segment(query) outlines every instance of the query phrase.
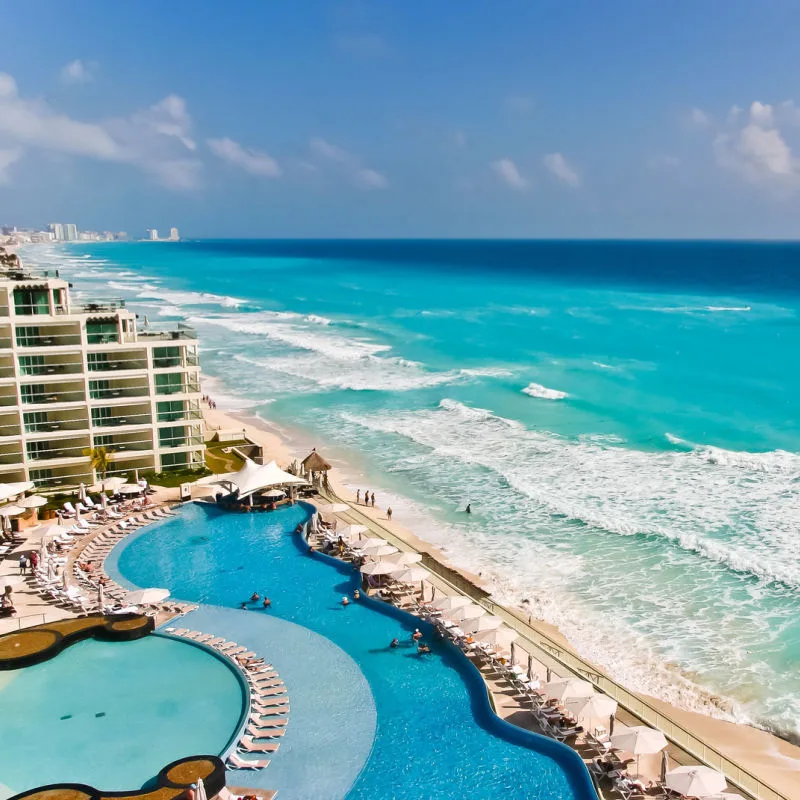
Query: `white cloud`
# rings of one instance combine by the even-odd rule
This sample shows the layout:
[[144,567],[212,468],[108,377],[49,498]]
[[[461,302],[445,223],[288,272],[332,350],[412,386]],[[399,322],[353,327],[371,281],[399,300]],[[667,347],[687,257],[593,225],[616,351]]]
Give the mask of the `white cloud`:
[[282,171],[276,160],[264,152],[244,147],[228,137],[219,139],[208,139],[207,143],[210,148],[218,157],[231,163],[251,174],[263,177],[276,178],[281,175]]
[[358,186],[369,189],[377,189],[388,188],[389,182],[385,175],[373,169],[364,166],[360,158],[344,149],[327,141],[319,136],[311,139],[309,145],[310,153],[320,161],[336,165],[349,181]]
[[774,124],[773,107],[769,104],[763,104],[758,101],[754,101],[751,105],[750,110],[750,120],[756,125],[766,128],[770,127]]
[[733,105],[730,109],[728,113],[726,118],[726,122],[730,125],[735,124],[739,119],[743,110],[737,105]]
[[14,80],[10,75],[0,73],[0,149],[34,149],[134,166],[169,188],[184,190],[197,186],[201,163],[187,154],[195,149],[195,142],[190,138],[191,120],[182,97],[171,95],[147,109],[135,113],[128,117],[96,122],[84,122],[57,111],[42,100],[21,98]]
[[689,122],[696,127],[701,128],[709,127],[712,121],[710,116],[704,111],[698,108],[693,108],[689,113]]
[[561,153],[552,153],[544,156],[543,161],[544,165],[551,173],[570,186],[578,188],[581,184],[581,180],[578,174]]
[[76,59],[63,66],[60,72],[61,80],[65,83],[75,84],[78,83],[84,83],[92,80],[95,64],[78,59]]
[[502,158],[491,163],[491,167],[501,180],[513,188],[518,189],[523,189],[528,186],[528,182],[521,174],[518,169],[516,164],[510,158]]
[[0,149],[0,184],[8,183],[10,179],[8,173],[8,168],[14,163],[19,160],[22,154],[21,148],[10,148],[8,149]]

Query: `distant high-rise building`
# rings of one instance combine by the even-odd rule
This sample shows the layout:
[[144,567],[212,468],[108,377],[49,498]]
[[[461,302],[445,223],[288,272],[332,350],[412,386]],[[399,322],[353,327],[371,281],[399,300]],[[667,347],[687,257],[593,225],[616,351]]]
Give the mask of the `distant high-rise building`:
[[78,230],[76,225],[71,223],[63,224],[64,241],[78,241]]
[[64,226],[59,223],[49,224],[49,228],[53,235],[55,241],[63,241],[65,237],[64,236]]
[[148,237],[151,241],[157,241],[159,237],[158,236],[158,230],[156,229],[147,229]]
[[180,237],[179,236],[179,232],[177,227],[171,227],[170,230],[169,241],[178,241]]

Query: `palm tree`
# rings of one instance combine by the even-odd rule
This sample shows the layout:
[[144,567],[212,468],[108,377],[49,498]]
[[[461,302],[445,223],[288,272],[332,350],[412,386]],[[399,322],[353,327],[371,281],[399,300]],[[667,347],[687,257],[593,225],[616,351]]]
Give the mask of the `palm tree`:
[[91,461],[91,465],[93,470],[100,475],[101,479],[104,479],[111,464],[111,456],[112,452],[103,446],[92,448],[83,449],[83,455],[88,456]]

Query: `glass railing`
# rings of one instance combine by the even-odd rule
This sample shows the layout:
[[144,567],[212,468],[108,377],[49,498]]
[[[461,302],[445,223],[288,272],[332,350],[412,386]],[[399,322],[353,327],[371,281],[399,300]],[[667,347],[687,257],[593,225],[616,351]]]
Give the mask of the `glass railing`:
[[151,418],[150,414],[129,414],[127,415],[93,419],[92,425],[96,428],[115,427],[149,424],[151,423]]
[[143,338],[151,340],[196,340],[197,336],[196,331],[192,328],[178,323],[177,327],[173,326],[167,327],[158,325],[152,326],[144,330],[140,330],[138,334],[139,338]]
[[166,439],[159,439],[159,447],[164,448],[176,448],[202,445],[204,442],[202,436],[182,436],[178,437],[173,437]]
[[163,423],[190,420],[197,420],[202,419],[202,413],[200,410],[193,409],[189,410],[184,410],[164,412],[158,412],[157,417],[157,423]]
[[115,441],[109,444],[104,445],[110,453],[118,453],[149,451],[153,450],[153,445],[152,438],[132,441]]
[[125,300],[120,298],[105,300],[92,300],[94,299],[83,300],[78,307],[81,313],[110,312],[125,308]]
[[[32,365],[20,366],[20,375],[25,376],[54,375],[73,374],[81,374],[83,370],[82,363],[63,363],[61,364],[54,364]],[[0,376],[2,376],[2,368],[0,368]]]
[[0,378],[15,378],[15,372],[13,367],[2,366],[4,367],[0,367]]
[[111,362],[88,362],[88,370],[92,372],[102,372],[115,371],[136,370],[147,369],[147,362],[143,360],[119,360]]
[[64,346],[72,346],[81,344],[81,339],[80,335],[74,334],[55,334],[46,336],[17,336],[17,345],[21,347],[41,347]]
[[115,388],[111,387],[106,389],[94,389],[90,390],[90,399],[94,400],[103,399],[111,399],[125,397],[140,397],[149,395],[149,386],[134,386]]
[[4,407],[13,406],[17,405],[17,399],[15,395],[4,395],[0,397],[0,406]]
[[0,306],[0,317],[8,317],[9,315],[9,307],[7,306]]
[[19,464],[23,462],[24,458],[22,452],[16,453],[0,453],[0,464],[4,465],[8,465]]
[[15,314],[19,316],[42,315],[50,315],[51,311],[50,310],[49,304],[29,304],[15,303]]
[[168,395],[200,392],[200,388],[199,384],[184,384],[179,386],[164,386],[156,387],[156,394],[161,395]]
[[10,349],[12,346],[12,340],[7,337],[0,337],[0,349]]
[[180,357],[162,357],[153,359],[153,367],[156,369],[161,369],[173,367],[182,367],[183,365]]
[[34,461],[40,461],[67,458],[75,458],[83,456],[83,451],[88,448],[88,443],[78,447],[51,448],[45,449],[29,449],[27,455],[28,459]]
[[19,425],[4,425],[0,427],[0,437],[19,436],[21,435],[21,430]]
[[65,391],[56,389],[46,392],[40,392],[22,395],[22,404],[29,404],[64,403],[73,402],[80,402],[85,400],[85,396],[83,390]]
[[87,430],[89,426],[87,419],[71,419],[67,420],[44,420],[24,423],[24,428],[26,433],[55,433],[65,431]]
[[106,344],[118,343],[120,341],[118,333],[87,333],[87,342],[89,345]]

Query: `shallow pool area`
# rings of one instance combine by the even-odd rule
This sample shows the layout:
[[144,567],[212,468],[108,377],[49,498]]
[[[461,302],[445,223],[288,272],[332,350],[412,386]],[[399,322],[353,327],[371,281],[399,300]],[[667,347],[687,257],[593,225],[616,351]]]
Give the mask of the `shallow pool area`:
[[[491,712],[482,680],[470,662],[450,644],[429,638],[433,654],[419,657],[409,638],[418,620],[377,601],[362,601],[343,608],[339,599],[358,586],[359,576],[349,567],[322,556],[308,554],[292,530],[309,516],[308,506],[298,505],[267,514],[231,514],[203,504],[190,504],[175,518],[149,526],[120,544],[105,564],[111,575],[139,586],[167,586],[177,598],[207,605],[185,620],[199,630],[204,614],[207,625],[224,618],[213,614],[215,606],[235,625],[238,640],[275,663],[287,685],[292,708],[286,736],[268,769],[248,774],[246,785],[277,789],[281,798],[467,797],[545,800],[588,800],[594,793],[576,754],[561,745],[502,722]],[[294,655],[275,621],[288,621],[307,629],[341,650],[358,672],[343,671],[331,666],[332,652],[326,646]],[[333,769],[329,783],[316,774],[313,790],[309,788],[306,766],[319,756],[323,760],[344,747],[351,757],[346,775]],[[335,730],[327,748],[313,742],[314,725],[326,728],[327,698],[336,698]],[[238,607],[255,591],[272,599],[271,610]],[[374,703],[375,722],[369,726],[370,705],[360,689],[362,677]],[[403,644],[395,650],[388,646],[394,636]],[[232,632],[208,629],[212,633],[234,637]],[[300,659],[302,670],[291,662]]]
[[137,789],[153,778],[164,765],[183,756],[221,753],[238,728],[245,703],[244,687],[236,673],[216,655],[192,644],[156,634],[132,642],[109,642],[90,639],[71,645],[51,660],[22,669],[0,673],[0,719],[2,723],[2,745],[0,751],[0,796],[7,797],[24,790],[51,783],[80,782],[105,791]]

